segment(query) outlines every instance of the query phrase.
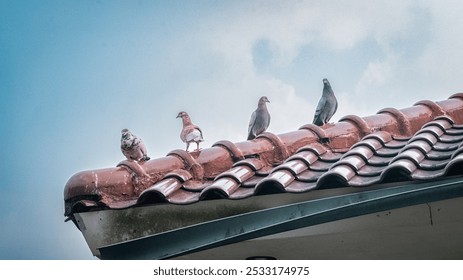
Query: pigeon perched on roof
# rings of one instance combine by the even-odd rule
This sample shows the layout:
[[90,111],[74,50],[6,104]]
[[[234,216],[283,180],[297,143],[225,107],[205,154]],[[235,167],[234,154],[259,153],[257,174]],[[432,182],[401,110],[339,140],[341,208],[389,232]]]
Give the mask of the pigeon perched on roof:
[[247,140],[251,140],[254,139],[260,134],[266,131],[270,123],[271,118],[266,106],[266,102],[271,102],[264,96],[262,96],[259,100],[257,109],[252,113],[248,129],[248,136]]
[[183,128],[180,135],[181,140],[186,143],[186,150],[187,152],[190,144],[190,143],[195,142],[197,146],[196,152],[197,151],[199,150],[199,143],[204,141],[202,132],[200,128],[192,123],[190,118],[188,114],[183,111],[178,113],[177,118],[182,118],[183,126]]
[[121,150],[124,155],[128,160],[132,160],[141,161],[141,160],[146,161],[150,159],[147,155],[147,150],[144,143],[143,143],[142,139],[133,134],[127,129],[123,129],[121,132]]
[[331,118],[335,113],[337,109],[338,105],[336,98],[329,82],[327,79],[323,79],[324,86],[323,89],[322,96],[319,101],[314,117],[313,124],[320,126],[323,126],[324,124],[328,123]]

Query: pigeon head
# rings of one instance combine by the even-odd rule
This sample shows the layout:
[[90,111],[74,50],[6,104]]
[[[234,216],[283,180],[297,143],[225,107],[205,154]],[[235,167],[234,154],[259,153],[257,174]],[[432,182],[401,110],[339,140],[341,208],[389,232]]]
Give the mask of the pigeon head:
[[262,96],[259,100],[259,104],[265,104],[266,102],[270,103],[270,102],[266,96]]
[[179,112],[176,118],[181,118],[188,117],[188,114],[184,111],[180,111],[182,112]]
[[134,143],[134,137],[130,132],[128,129],[124,129],[120,132],[122,133],[121,140],[121,147],[125,149],[127,149],[131,147]]
[[323,81],[324,85],[330,85],[329,81],[327,80],[329,79],[324,78]]
[[126,138],[130,135],[131,135],[130,131],[127,129],[125,128],[121,130],[122,138]]

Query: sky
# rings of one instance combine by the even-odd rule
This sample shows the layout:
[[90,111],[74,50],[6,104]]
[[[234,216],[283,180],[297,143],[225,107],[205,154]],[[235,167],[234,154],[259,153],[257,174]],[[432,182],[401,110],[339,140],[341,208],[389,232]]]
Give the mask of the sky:
[[195,124],[202,128],[205,140],[201,148],[209,147],[219,140],[245,141],[249,119],[260,97],[264,95],[269,99],[268,109],[272,117],[268,131],[279,134],[294,130],[311,121],[322,90],[324,77],[330,81],[339,103],[333,122],[347,115],[370,116],[387,107],[406,108],[422,100],[441,101],[463,89],[463,4],[459,0],[417,1],[410,0],[396,1],[290,1],[142,1],[0,0],[0,125],[3,132],[0,143],[4,150],[0,163],[0,259],[26,260],[67,260],[94,259],[80,231],[70,222],[65,223],[63,192],[67,180],[78,171],[115,167],[124,158],[120,150],[120,131],[127,127],[145,142],[150,158],[164,157],[172,150],[186,147],[180,139],[181,121],[175,118],[179,111],[187,111]]

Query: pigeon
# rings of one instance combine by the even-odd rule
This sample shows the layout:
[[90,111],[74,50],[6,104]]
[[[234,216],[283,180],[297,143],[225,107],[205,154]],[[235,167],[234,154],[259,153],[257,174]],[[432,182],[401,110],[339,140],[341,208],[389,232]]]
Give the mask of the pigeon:
[[131,133],[128,129],[123,129],[121,132],[122,136],[121,137],[121,150],[124,155],[128,160],[143,161],[147,161],[150,159],[147,155],[147,151],[145,145],[142,140],[135,135]]
[[329,121],[336,111],[338,106],[337,100],[329,82],[327,79],[323,79],[324,86],[323,89],[322,96],[319,101],[314,117],[313,124],[320,126],[322,126],[329,122]]
[[259,100],[257,109],[252,113],[248,129],[248,136],[247,140],[251,140],[254,139],[260,134],[266,131],[270,123],[270,115],[268,111],[266,106],[266,102],[271,102],[264,96],[262,96]]
[[189,146],[191,142],[195,142],[197,146],[196,151],[200,150],[199,149],[199,143],[204,141],[202,132],[200,128],[192,123],[190,118],[188,114],[183,111],[178,113],[177,118],[182,118],[183,124],[183,128],[180,134],[180,137],[183,142],[186,143],[186,151],[188,151]]

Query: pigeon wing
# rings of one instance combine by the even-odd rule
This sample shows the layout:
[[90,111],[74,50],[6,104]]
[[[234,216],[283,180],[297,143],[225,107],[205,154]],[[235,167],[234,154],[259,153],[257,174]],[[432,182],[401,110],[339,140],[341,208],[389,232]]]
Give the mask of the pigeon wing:
[[334,104],[334,109],[332,113],[331,117],[335,114],[338,108],[338,103],[336,98],[333,94]]
[[197,130],[199,133],[199,138],[200,140],[198,141],[204,141],[203,134],[201,128],[195,125],[194,124],[195,130]]
[[248,136],[247,140],[251,140],[255,138],[255,134],[253,130],[254,126],[255,126],[257,111],[254,111],[251,116],[251,117],[248,128]]
[[322,96],[317,106],[314,116],[313,123],[317,125],[323,125],[323,112],[325,109],[326,102],[326,98],[323,96]]
[[187,139],[187,141],[192,141],[199,142],[204,141],[202,135],[202,131],[198,128],[200,127],[194,127],[192,131],[188,134]]
[[184,132],[185,141],[187,142],[196,141],[203,141],[202,134],[202,132],[200,128],[194,125],[190,125],[192,126],[185,127]]
[[142,157],[148,160],[150,158],[147,155],[147,150],[145,145],[143,141],[140,138],[139,148],[142,154]]

